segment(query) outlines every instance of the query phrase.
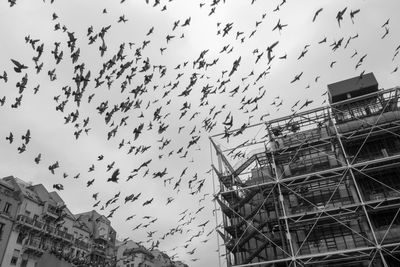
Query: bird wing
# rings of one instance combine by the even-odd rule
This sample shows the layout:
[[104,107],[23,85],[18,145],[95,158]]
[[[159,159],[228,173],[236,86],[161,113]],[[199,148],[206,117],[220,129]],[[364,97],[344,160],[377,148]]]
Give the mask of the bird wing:
[[10,60],[15,64],[17,68],[22,68],[23,66],[17,61],[13,59]]

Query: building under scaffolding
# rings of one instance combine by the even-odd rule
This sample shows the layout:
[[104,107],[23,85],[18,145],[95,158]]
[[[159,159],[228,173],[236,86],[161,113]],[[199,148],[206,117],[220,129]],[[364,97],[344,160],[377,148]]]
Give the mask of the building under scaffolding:
[[[259,140],[248,140],[238,145],[224,149],[219,145],[227,136],[235,139],[235,130],[211,137],[212,146],[218,157],[218,164],[212,165],[220,181],[219,191],[215,194],[223,215],[223,230],[218,230],[224,242],[228,266],[400,266],[400,107],[398,98],[400,87],[379,91],[375,77],[371,73],[363,76],[328,85],[329,105],[256,125],[249,126],[241,136],[246,136],[246,131],[253,127],[262,127],[264,137]],[[245,155],[236,165],[231,165],[229,158],[235,155]]]

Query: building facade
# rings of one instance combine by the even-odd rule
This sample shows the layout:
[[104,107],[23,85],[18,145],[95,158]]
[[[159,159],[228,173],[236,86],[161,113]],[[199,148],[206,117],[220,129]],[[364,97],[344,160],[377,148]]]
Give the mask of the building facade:
[[19,203],[19,199],[17,197],[16,192],[11,184],[6,181],[0,180],[0,263],[2,263],[4,256],[6,252],[7,245],[12,231],[14,220],[16,216]]
[[188,265],[181,261],[176,261],[172,260],[172,258],[164,252],[161,251],[157,249],[152,249],[151,252],[153,256],[154,267],[188,267]]
[[[217,199],[223,214],[223,231],[218,231],[225,244],[228,266],[311,266],[400,266],[400,106],[399,101],[400,87],[380,91],[373,73],[328,85],[330,105],[273,120],[261,125],[265,131],[264,139],[244,143],[223,151],[217,143],[221,135],[214,136],[210,139],[218,157],[219,167],[212,166],[220,181],[220,192]],[[235,154],[242,149],[247,151],[244,158],[232,167],[227,154]],[[223,136],[235,136],[235,130]]]
[[[87,216],[74,216],[59,195],[55,192],[48,192],[42,184],[32,185],[12,176],[0,179],[0,209],[4,212],[0,212],[0,225],[1,229],[0,248],[0,266],[42,267],[65,266],[113,266],[112,260],[114,256],[112,242],[115,238],[115,232],[111,227],[110,222],[101,217],[95,225],[87,222]],[[100,263],[93,257],[99,250],[98,239],[104,231],[104,224],[108,227],[107,234],[108,246],[101,249],[110,260]],[[85,214],[92,214],[91,211]]]
[[76,217],[86,226],[89,231],[92,241],[92,249],[89,256],[91,263],[95,266],[114,266],[116,261],[115,247],[116,243],[116,231],[112,227],[110,221],[104,216],[93,210],[88,212],[77,214]]
[[[7,177],[2,180],[9,183],[14,187],[19,203],[15,217],[13,227],[7,243],[7,248],[2,262],[2,266],[36,266],[44,253],[53,253],[61,256],[67,258],[71,247],[73,246],[72,225],[74,219],[68,211],[63,202],[57,202],[42,185],[31,185],[17,178],[11,177]],[[62,199],[58,197],[57,200]]]
[[154,262],[154,257],[150,251],[145,248],[141,246],[138,247],[124,250],[123,255],[124,259],[121,266],[132,267],[155,267]]
[[174,261],[165,253],[157,249],[148,249],[141,245],[131,240],[127,240],[129,241],[121,242],[117,241],[116,250],[117,260],[116,267],[187,267],[189,266],[181,261]]
[[[12,176],[0,179],[0,266],[43,267],[122,267],[159,267],[186,266],[181,264],[176,264],[164,253],[156,251],[151,251],[133,241],[120,242],[116,241],[116,232],[107,218],[94,210],[74,215],[68,208],[60,196],[55,192],[50,192],[41,184],[34,185]],[[157,261],[154,255],[158,255]]]
[[87,264],[91,250],[92,250],[92,241],[90,237],[90,231],[86,225],[82,222],[80,220],[76,219],[74,222],[73,228],[74,240],[74,247],[72,248],[71,255],[73,259],[72,263],[73,263],[78,266],[85,266],[85,264]]
[[127,265],[130,267],[131,263],[130,262],[132,257],[129,258],[127,254],[126,256],[126,251],[132,249],[140,247],[138,246],[140,245],[131,240],[127,240],[123,241],[116,240],[115,252],[116,256],[116,267],[126,267]]

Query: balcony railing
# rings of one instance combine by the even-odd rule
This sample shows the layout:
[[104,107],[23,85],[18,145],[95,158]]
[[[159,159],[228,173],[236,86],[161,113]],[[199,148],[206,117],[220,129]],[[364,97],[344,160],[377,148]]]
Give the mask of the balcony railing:
[[28,239],[25,243],[23,247],[25,251],[25,252],[35,254],[39,254],[39,255],[43,253],[44,251],[43,245],[41,244],[40,240],[36,239]]
[[73,241],[74,240],[74,236],[73,235],[66,232],[64,234],[64,238],[70,241]]
[[54,219],[57,219],[60,215],[60,211],[57,209],[58,208],[51,205],[48,205],[46,209],[44,210],[43,215],[43,216],[50,217]]
[[56,207],[52,206],[53,205],[48,205],[47,210],[49,212],[55,215],[59,215],[59,213]]
[[0,214],[4,215],[8,217],[11,217],[11,215],[10,211],[4,212],[6,211],[0,211]]
[[42,229],[44,225],[45,224],[37,220],[34,220],[33,223],[34,227],[39,228],[37,229]]
[[93,251],[103,255],[106,253],[106,247],[105,247],[101,245],[94,245],[93,247]]
[[54,227],[50,225],[45,225],[43,229],[48,233],[52,234],[53,233],[55,232],[55,227]]
[[72,242],[74,241],[74,237],[73,235],[68,233],[69,232],[62,231],[58,229],[54,226],[48,224],[44,222],[39,220],[35,220],[25,215],[19,215],[18,214],[16,222],[28,226],[35,230],[42,231],[46,233],[63,239],[67,241]]
[[43,226],[43,224],[42,224],[36,220],[34,220],[34,219],[24,215],[18,215],[16,221],[24,225],[26,225],[33,228],[37,230],[41,230]]
[[90,246],[89,243],[86,242],[82,240],[76,239],[74,241],[74,245],[79,248],[86,250],[89,250]]

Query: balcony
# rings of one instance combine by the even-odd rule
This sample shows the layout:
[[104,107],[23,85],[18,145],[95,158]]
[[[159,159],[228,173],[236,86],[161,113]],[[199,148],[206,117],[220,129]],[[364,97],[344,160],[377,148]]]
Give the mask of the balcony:
[[16,221],[16,223],[23,225],[35,230],[41,231],[44,225],[43,223],[39,221],[29,217],[25,215],[18,215]]
[[40,230],[42,230],[44,226],[44,223],[41,222],[37,220],[34,220],[33,223],[34,227]]
[[10,211],[6,212],[4,211],[0,211],[0,215],[7,217],[11,219],[12,219],[12,217]]
[[45,251],[41,243],[40,244],[40,240],[34,239],[30,239],[26,241],[23,247],[25,253],[35,255],[40,257],[44,252]]
[[97,235],[99,236],[95,237],[94,241],[100,243],[100,244],[104,244],[108,243],[108,240],[106,236],[102,235]]
[[68,242],[69,242],[73,243],[72,242],[74,239],[73,235],[72,235],[67,232],[56,229],[55,228],[54,236],[55,234],[57,238],[58,237]]
[[45,217],[49,218],[56,219],[60,216],[60,212],[57,207],[50,205],[49,204],[45,210],[42,215]]
[[51,235],[54,234],[55,230],[56,230],[54,226],[48,225],[44,225],[44,228],[43,229],[46,233]]
[[98,254],[104,256],[105,256],[106,252],[106,247],[101,245],[94,245],[92,248],[92,252],[96,253],[94,254]]
[[79,248],[85,250],[89,250],[90,248],[90,244],[84,241],[77,239],[74,240],[74,245]]
[[66,232],[65,233],[64,238],[69,241],[73,242],[74,240],[74,236],[73,235]]
[[68,242],[71,243],[75,240],[73,235],[68,233],[69,232],[62,231],[58,229],[54,226],[39,220],[35,220],[25,215],[18,215],[17,218],[16,223],[26,226],[34,230],[41,231],[45,233]]
[[56,235],[62,238],[64,238],[66,233],[66,232],[60,230],[56,230]]
[[16,221],[18,223],[26,225],[33,226],[34,222],[33,218],[27,217],[29,216],[22,215],[18,215]]

